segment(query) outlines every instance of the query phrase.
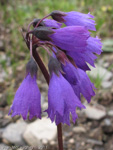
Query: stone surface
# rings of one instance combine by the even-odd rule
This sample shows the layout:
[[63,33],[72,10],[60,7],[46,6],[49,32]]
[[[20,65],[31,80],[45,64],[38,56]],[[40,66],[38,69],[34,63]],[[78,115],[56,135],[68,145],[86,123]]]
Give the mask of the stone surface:
[[0,150],[12,150],[10,147],[4,144],[0,144]]
[[106,116],[106,112],[103,106],[101,109],[101,105],[98,105],[98,107],[90,106],[87,105],[86,107],[87,108],[82,111],[86,114],[87,118],[95,120],[99,120],[105,117]]
[[108,113],[109,116],[113,117],[113,110],[109,110]]
[[24,132],[27,125],[25,122],[21,121],[20,123],[20,121],[16,123],[10,123],[12,124],[8,125],[4,131],[2,136],[3,138],[4,139],[10,143],[12,143],[18,145],[23,145],[24,143],[22,136],[23,131]]
[[73,130],[75,133],[85,133],[86,131],[87,130],[83,127],[81,127],[77,126],[79,127],[74,127]]
[[0,119],[0,127],[4,127],[8,125],[11,121],[10,119]]
[[96,145],[103,145],[103,143],[104,142],[93,139],[87,139],[87,143],[90,143]]
[[112,135],[113,131],[113,122],[111,122],[111,120],[107,118],[105,119],[104,120],[104,121],[102,125],[102,129],[104,133],[108,134],[111,133]]
[[57,132],[57,128],[55,124],[53,123],[51,123],[50,119],[46,118],[42,118],[42,120],[36,120],[35,122],[31,123],[28,125],[27,126],[26,130],[23,135],[24,138],[27,143],[32,146],[38,146],[40,145],[41,147],[42,143],[42,139],[43,141],[44,139],[48,141],[54,140],[55,136],[56,138]]
[[103,81],[107,81],[111,78],[113,77],[112,72],[111,72],[104,68],[97,65],[96,64],[96,68],[91,67],[90,66],[91,70],[88,74],[94,78],[100,77],[99,78]]
[[104,88],[108,88],[112,87],[113,83],[113,81],[106,81],[102,82],[102,87]]

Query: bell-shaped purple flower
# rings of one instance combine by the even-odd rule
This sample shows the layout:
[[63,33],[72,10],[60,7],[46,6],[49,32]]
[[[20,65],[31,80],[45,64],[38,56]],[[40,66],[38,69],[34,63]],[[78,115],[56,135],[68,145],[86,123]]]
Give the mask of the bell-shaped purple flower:
[[80,93],[84,96],[87,101],[90,102],[92,96],[96,95],[95,94],[94,89],[93,91],[94,86],[91,82],[87,74],[86,73],[86,72],[79,68],[75,68],[72,64],[68,62],[65,66],[63,65],[62,64],[62,68],[65,74],[64,75],[64,76],[66,79],[71,85],[75,93],[78,97],[80,100]]
[[66,27],[58,29],[53,29],[54,33],[48,36],[51,38],[51,39],[53,43],[54,44],[60,48],[60,49],[68,51],[77,52],[81,52],[85,51],[85,49],[87,45],[87,40],[90,36],[88,31],[85,27],[79,26],[69,26],[67,27]]
[[90,14],[91,13],[85,14],[78,12],[73,11],[69,12],[53,11],[51,14],[52,18],[57,21],[61,22],[68,26],[83,26],[87,28],[89,30],[91,30],[96,31],[95,26],[95,21],[93,20],[91,20],[95,17]]
[[40,118],[41,120],[41,103],[40,101],[41,97],[39,89],[36,82],[37,68],[37,67],[33,59],[32,59],[28,62],[27,67],[27,74],[25,78],[18,89],[15,95],[13,103],[10,109],[9,113],[10,115],[11,111],[13,111],[12,113],[12,117],[16,115],[21,115],[25,121],[27,119],[28,111],[29,113],[29,119],[32,119],[34,117]]
[[95,21],[89,18],[94,18],[90,13],[86,14],[80,13],[81,12],[70,11],[72,12],[68,12],[64,13],[67,15],[62,18],[65,20],[64,23],[65,24],[68,26],[74,26],[72,25],[79,26],[83,26],[90,30],[96,31],[95,25]]
[[76,53],[72,51],[68,51],[66,52],[67,54],[68,55],[72,57],[78,67],[85,71],[88,70],[90,70],[87,64],[88,62],[91,66],[95,67],[94,62],[97,57],[95,54],[96,54],[100,55],[102,51],[102,43],[101,43],[99,38],[98,37],[94,38],[93,37],[89,37],[87,40],[87,46],[85,47],[85,51],[83,52],[76,52]]
[[[50,69],[51,71],[51,77],[49,85],[48,96],[48,109],[46,110],[52,122],[55,120],[56,124],[63,123],[70,125],[70,112],[74,123],[76,121],[77,117],[76,111],[75,111],[78,106],[81,110],[81,108],[85,108],[84,104],[83,106],[79,99],[75,94],[69,82],[64,78],[60,72],[60,69],[58,72],[58,66],[56,69],[57,69],[56,74],[54,70],[53,71],[52,73],[51,67]],[[59,63],[56,58],[51,58],[53,59],[53,63],[52,61],[54,68],[55,69],[56,65],[55,64]],[[52,64],[49,66],[52,67]]]

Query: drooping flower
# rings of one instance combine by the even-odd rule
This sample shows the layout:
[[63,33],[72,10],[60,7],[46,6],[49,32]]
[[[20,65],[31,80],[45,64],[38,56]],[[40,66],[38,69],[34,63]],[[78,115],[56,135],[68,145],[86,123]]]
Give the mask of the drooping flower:
[[[81,93],[89,103],[91,101],[91,97],[95,95],[94,86],[91,82],[85,71],[90,70],[88,63],[94,67],[95,67],[94,62],[97,57],[95,54],[100,55],[102,51],[102,45],[98,37],[94,38],[90,36],[90,32],[87,30],[91,30],[95,31],[95,21],[91,19],[95,18],[89,13],[84,14],[77,12],[69,12],[53,11],[53,12],[41,19],[36,19],[29,24],[25,39],[27,45],[30,49],[38,63],[43,73],[46,78],[47,82],[49,82],[49,75],[46,76],[47,71],[46,70],[38,55],[34,55],[38,52],[35,51],[37,47],[43,47],[47,51],[50,56],[52,55],[49,50],[50,50],[54,53],[52,57],[49,62],[50,80],[48,94],[48,108],[46,111],[51,121],[55,121],[57,125],[61,123],[70,125],[70,115],[71,113],[73,122],[77,120],[76,108],[86,108],[82,105],[81,101]],[[29,117],[30,119],[34,117],[41,118],[40,93],[38,87],[36,83],[36,70],[32,66],[33,60],[31,64],[30,62],[27,69],[27,74],[19,89],[17,91],[15,96],[14,101],[9,113],[11,113],[11,109],[13,111],[12,116],[18,115],[22,115],[25,120],[29,111]],[[30,25],[33,25],[34,29],[30,30]],[[50,16],[54,19],[45,19]],[[62,26],[63,22],[67,27]]]
[[79,12],[73,11],[69,12],[53,11],[51,14],[51,15],[53,18],[54,19],[57,21],[61,22],[68,26],[83,26],[87,28],[89,30],[97,31],[96,30],[95,25],[95,21],[93,20],[91,20],[95,17],[93,16],[89,13],[88,14],[84,14]]
[[37,68],[37,66],[32,57],[31,59],[28,63],[26,68],[26,72],[27,74],[25,78],[18,89],[15,95],[13,103],[10,109],[9,114],[12,112],[12,117],[16,115],[21,115],[25,121],[27,119],[28,113],[29,111],[29,119],[32,119],[34,117],[40,118],[41,120],[41,105],[40,101],[41,97],[39,89],[36,82]]
[[76,109],[78,106],[81,110],[81,108],[86,108],[82,104],[79,99],[75,94],[70,84],[69,83],[63,76],[60,72],[61,68],[57,66],[60,66],[58,60],[54,58],[51,58],[51,64],[48,65],[50,65],[49,68],[51,75],[50,84],[49,82],[48,99],[48,109],[46,110],[52,122],[55,120],[56,124],[58,125],[60,123],[65,123],[69,125],[70,125],[70,113],[71,113],[73,121],[74,122],[75,122],[77,118]]
[[88,70],[90,70],[87,64],[88,62],[91,66],[95,67],[94,62],[95,59],[97,59],[97,56],[94,54],[96,54],[100,55],[102,51],[102,43],[101,43],[99,38],[98,37],[94,38],[93,37],[89,37],[87,40],[87,46],[85,47],[85,51],[83,52],[78,52],[80,53],[76,52],[77,53],[70,51],[65,52],[67,53],[67,55],[71,56],[75,62],[77,66],[85,71]]
[[91,82],[87,74],[86,73],[86,72],[79,68],[75,68],[72,64],[68,62],[65,66],[63,65],[62,64],[62,68],[65,74],[64,75],[64,76],[66,79],[71,85],[75,93],[78,97],[80,100],[80,94],[82,94],[89,103],[91,101],[91,97],[95,95],[94,89],[93,91],[94,86]]
[[84,52],[87,45],[87,40],[90,36],[88,31],[85,27],[79,26],[70,26],[66,27],[58,29],[53,29],[54,33],[53,33],[50,35],[49,36],[52,40],[53,44],[54,44],[60,48],[61,49],[66,51],[79,52]]

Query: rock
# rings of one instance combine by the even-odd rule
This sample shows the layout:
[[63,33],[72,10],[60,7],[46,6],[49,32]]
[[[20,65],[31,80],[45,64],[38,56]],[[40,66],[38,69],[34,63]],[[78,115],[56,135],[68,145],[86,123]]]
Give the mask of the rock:
[[106,118],[103,123],[102,128],[104,133],[108,134],[111,133],[112,135],[113,131],[113,124],[110,119]]
[[106,69],[97,65],[96,64],[96,68],[91,67],[90,66],[91,70],[88,74],[92,77],[95,78],[99,77],[100,79],[100,80],[104,81],[108,81],[111,77],[112,79],[112,73]]
[[45,102],[45,98],[43,94],[41,94],[41,107]]
[[0,144],[0,150],[10,150],[12,149],[8,146],[4,144]]
[[56,142],[52,140],[51,142],[50,140],[50,145],[55,145],[56,143]]
[[42,143],[42,139],[43,141],[44,139],[48,141],[54,140],[55,136],[56,138],[57,132],[57,128],[55,124],[56,123],[51,123],[51,121],[50,120],[46,118],[42,118],[42,120],[36,120],[35,122],[31,123],[28,125],[27,126],[26,130],[23,135],[24,138],[27,143],[32,146],[38,146],[40,145],[41,147]]
[[2,137],[4,137],[2,138],[6,140],[10,143],[12,143],[18,145],[24,145],[24,140],[23,142],[22,134],[25,130],[27,125],[26,123],[22,121],[21,123],[20,121],[16,123],[11,123],[11,124],[7,126],[3,133]]
[[103,145],[103,143],[104,142],[93,139],[87,139],[87,143],[90,143],[96,145]]
[[102,84],[103,89],[104,88],[108,88],[112,87],[113,83],[112,81],[103,81]]
[[103,146],[96,146],[98,145],[94,146],[94,149],[92,150],[105,150]]
[[3,118],[3,113],[4,112],[0,111],[0,119]]
[[72,138],[68,140],[70,141],[69,142],[70,144],[74,144],[75,142],[76,141]]
[[11,121],[12,120],[6,119],[0,119],[0,127],[4,127],[8,125]]
[[73,130],[73,132],[78,133],[86,133],[86,129],[83,127],[77,126],[79,127],[74,127]]
[[109,116],[113,117],[113,110],[109,110],[108,113]]
[[[94,120],[99,120],[105,117],[106,116],[106,112],[103,106],[99,105],[98,106],[98,107],[91,106],[87,105],[86,107],[87,108],[82,111],[86,114],[87,118]],[[99,107],[100,107],[100,108],[99,109]]]
[[89,131],[89,135],[88,133],[89,138],[94,139],[100,141],[104,140],[103,139],[103,132],[101,128],[102,127],[98,127],[94,129]]
[[107,142],[106,144],[105,142],[105,150],[113,150],[113,136],[111,137],[110,137],[108,141]]
[[2,96],[0,98],[0,107],[4,107],[7,106],[7,93],[6,93],[2,94]]

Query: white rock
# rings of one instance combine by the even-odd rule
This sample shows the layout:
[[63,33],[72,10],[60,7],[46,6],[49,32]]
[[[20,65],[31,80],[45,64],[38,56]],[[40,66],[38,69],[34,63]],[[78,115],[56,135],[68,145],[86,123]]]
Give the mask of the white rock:
[[79,127],[74,127],[73,130],[75,133],[85,133],[86,131],[84,127],[83,127],[77,126]]
[[109,110],[108,113],[109,116],[113,116],[113,110]]
[[97,145],[103,145],[103,143],[104,142],[93,139],[87,139],[87,143],[89,143]]
[[76,141],[72,138],[68,140],[70,141],[69,142],[70,144],[74,144],[75,142]]
[[97,65],[96,64],[96,68],[90,67],[91,69],[90,73],[89,71],[88,74],[94,78],[100,77],[99,78],[103,81],[107,81],[111,78],[113,77],[112,73],[106,69]]
[[36,120],[35,122],[31,123],[28,125],[27,124],[27,128],[23,135],[24,138],[27,143],[32,146],[41,146],[42,144],[42,142],[44,139],[48,141],[54,140],[55,136],[56,138],[57,132],[57,128],[55,124],[56,123],[51,123],[50,119],[46,118],[42,118],[42,120]]
[[[105,109],[99,108],[92,106],[87,106],[85,107],[87,108],[82,111],[86,114],[87,118],[95,120],[99,120],[106,116],[106,112]],[[100,104],[99,107],[101,107]]]
[[6,140],[10,143],[12,143],[18,145],[23,145],[24,143],[22,136],[22,134],[25,130],[26,126],[27,126],[25,122],[21,121],[23,122],[12,123],[6,127],[6,128],[3,133],[2,138]]
[[102,84],[103,89],[104,88],[108,88],[112,87],[113,83],[112,81],[103,81]]
[[0,144],[0,150],[11,150],[10,147],[4,144]]

